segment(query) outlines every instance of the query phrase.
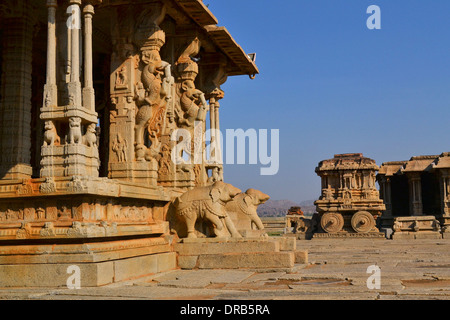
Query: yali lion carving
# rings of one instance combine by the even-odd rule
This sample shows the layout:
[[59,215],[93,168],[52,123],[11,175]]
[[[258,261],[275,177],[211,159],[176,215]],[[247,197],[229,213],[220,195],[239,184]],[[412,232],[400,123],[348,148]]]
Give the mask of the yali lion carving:
[[177,217],[181,218],[185,222],[187,229],[187,238],[196,238],[195,227],[197,219],[209,221],[213,226],[213,232],[218,237],[228,236],[228,232],[234,237],[241,237],[227,213],[225,207],[226,203],[230,201],[242,191],[237,188],[224,182],[218,181],[212,185],[203,187],[197,187],[188,191],[176,199],[174,203]]
[[235,221],[237,227],[244,229],[251,229],[264,230],[264,226],[262,222],[257,213],[258,206],[264,203],[271,198],[270,196],[258,190],[253,189],[249,189],[244,193],[240,193],[231,201],[226,204],[226,209],[233,221]]

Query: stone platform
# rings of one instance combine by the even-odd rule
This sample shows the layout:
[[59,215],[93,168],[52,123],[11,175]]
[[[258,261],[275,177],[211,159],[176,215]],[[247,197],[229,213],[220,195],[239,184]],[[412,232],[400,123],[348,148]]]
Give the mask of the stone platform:
[[296,251],[296,243],[294,238],[282,238],[278,239],[272,238],[198,238],[196,239],[183,239],[174,245],[174,249],[178,254],[178,264],[181,269],[222,269],[281,270],[289,270],[293,268],[295,263],[305,263],[307,260],[307,251]]
[[[296,264],[294,270],[289,273],[284,271],[266,272],[227,269],[223,270],[175,270],[122,283],[113,284],[98,288],[83,287],[77,291],[66,288],[0,288],[0,299],[63,300],[125,300],[129,299],[162,300],[219,300],[223,301],[260,300],[411,300],[437,299],[450,300],[450,278],[449,259],[450,241],[446,239],[413,241],[407,240],[384,240],[356,239],[338,239],[303,241],[297,241],[298,246],[309,252],[309,264]],[[381,289],[369,289],[366,282],[371,274],[366,271],[370,265],[378,265],[381,270]],[[180,310],[175,308],[173,312],[175,317],[179,316]],[[271,310],[271,316],[278,316]]]
[[128,240],[124,239],[98,242],[83,242],[68,244],[43,243],[32,245],[4,245],[0,247],[0,287],[67,287],[67,281],[71,274],[69,267],[74,266],[79,267],[81,284],[82,287],[96,287],[124,281],[176,269],[176,255],[172,250],[168,241],[162,238],[143,238]]

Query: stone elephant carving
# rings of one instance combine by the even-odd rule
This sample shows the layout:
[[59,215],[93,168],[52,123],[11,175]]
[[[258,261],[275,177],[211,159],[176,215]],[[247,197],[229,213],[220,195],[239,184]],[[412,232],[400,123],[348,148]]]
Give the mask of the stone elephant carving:
[[196,238],[195,230],[195,226],[197,219],[207,220],[213,224],[213,232],[217,237],[228,236],[227,228],[232,237],[241,237],[227,213],[224,206],[242,191],[237,188],[224,182],[219,181],[209,186],[201,187],[197,187],[188,191],[176,199],[174,203],[176,216],[182,219],[186,224],[188,238]]
[[254,226],[258,230],[264,230],[264,226],[262,222],[257,213],[258,206],[264,203],[271,197],[258,190],[252,189],[248,189],[245,193],[241,193],[237,195],[234,199],[226,204],[226,209],[230,216],[233,220],[238,229],[245,229],[250,230],[255,229]]

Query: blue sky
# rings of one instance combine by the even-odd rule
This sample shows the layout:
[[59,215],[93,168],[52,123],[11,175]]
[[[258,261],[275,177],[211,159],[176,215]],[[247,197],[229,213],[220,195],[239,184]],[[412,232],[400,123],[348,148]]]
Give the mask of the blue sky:
[[[313,172],[319,161],[331,158],[337,153],[360,152],[376,161],[380,165],[384,161],[405,160],[415,155],[439,154],[450,150],[448,146],[450,110],[450,0],[371,0],[291,0],[279,1],[257,0],[203,0],[219,20],[219,25],[225,26],[247,53],[256,52],[260,73],[254,81],[245,76],[229,78],[223,88],[227,95],[221,104],[221,129],[280,129],[280,169],[276,176],[260,176],[260,165],[225,165],[225,180],[244,190],[251,187],[257,188],[271,195],[272,199],[289,199],[295,201],[315,199],[320,195],[320,178]],[[367,9],[371,4],[381,7],[381,30],[370,30],[366,27]]]

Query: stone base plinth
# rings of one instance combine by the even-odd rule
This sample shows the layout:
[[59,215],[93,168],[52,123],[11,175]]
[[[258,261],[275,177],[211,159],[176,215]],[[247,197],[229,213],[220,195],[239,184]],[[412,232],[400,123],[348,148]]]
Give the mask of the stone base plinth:
[[394,240],[415,239],[442,239],[442,237],[441,233],[428,231],[427,232],[423,231],[425,232],[397,232],[392,235],[392,239]]
[[247,238],[202,238],[200,239],[183,239],[174,245],[174,249],[178,254],[178,263],[180,268],[185,269],[250,269],[255,270],[280,269],[289,270],[293,268],[296,261],[294,251],[283,251],[283,249],[289,249],[296,246],[285,243],[281,243],[279,239],[269,238],[264,239],[258,238],[253,239]]
[[407,217],[401,217],[395,218],[393,228],[394,232],[391,239],[441,239],[442,237],[439,220],[437,220],[435,216],[411,216]]
[[123,181],[127,181],[155,186],[157,185],[158,167],[156,162],[148,161],[133,161],[135,162],[121,163],[109,163],[109,178]]
[[316,233],[313,235],[313,239],[322,239],[343,238],[360,238],[365,239],[363,238],[372,239],[386,239],[385,235],[386,234],[381,232],[359,233],[343,232],[340,232],[336,233]]
[[34,179],[23,181],[0,181],[0,287],[64,287],[69,276],[68,268],[72,266],[81,273],[81,287],[100,286],[170,270],[176,268],[176,256],[168,242],[169,224],[165,219],[166,207],[172,197],[171,191],[155,186],[147,186],[102,178],[85,177]]
[[121,240],[98,242],[89,242],[73,244],[62,243],[56,244],[45,244],[4,246],[0,247],[0,287],[66,287],[68,282],[73,283],[70,277],[76,274],[73,270],[79,270],[80,282],[81,287],[95,287],[133,279],[175,269],[176,265],[176,255],[171,249],[167,241],[162,238],[148,238],[144,239]]
[[43,146],[41,149],[41,177],[69,177],[77,175],[82,176],[99,177],[98,169],[100,165],[99,159],[98,148],[94,147],[89,147],[80,143],[81,144],[71,144],[55,146]]
[[241,229],[243,230],[238,230],[242,237],[247,238],[254,238],[263,237],[267,235],[266,230],[257,230]]

